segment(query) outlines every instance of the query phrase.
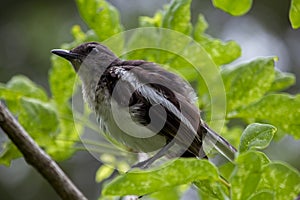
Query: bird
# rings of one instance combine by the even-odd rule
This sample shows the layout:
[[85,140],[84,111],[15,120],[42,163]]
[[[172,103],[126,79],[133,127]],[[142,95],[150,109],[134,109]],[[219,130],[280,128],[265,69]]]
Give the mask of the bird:
[[70,50],[60,49],[53,49],[51,52],[69,61],[81,80],[82,84],[82,92],[85,101],[96,115],[99,123],[99,126],[107,136],[137,152],[141,152],[145,153],[156,152],[153,156],[137,164],[133,167],[147,168],[160,158],[166,155],[174,148],[178,149],[177,157],[185,157],[208,158],[203,147],[205,142],[209,143],[228,160],[233,161],[237,150],[225,139],[209,127],[201,117],[201,112],[195,104],[197,96],[190,84],[178,75],[165,69],[157,63],[140,60],[123,60],[117,57],[109,48],[102,44],[97,42],[86,42]]

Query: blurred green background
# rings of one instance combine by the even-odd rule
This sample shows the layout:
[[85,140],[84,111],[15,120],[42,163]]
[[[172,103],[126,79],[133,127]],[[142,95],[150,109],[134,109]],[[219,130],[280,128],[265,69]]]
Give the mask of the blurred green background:
[[[85,25],[78,14],[75,2],[70,0],[60,1],[56,0],[50,1],[37,1],[29,0],[25,1],[9,0],[1,1],[0,14],[0,82],[6,82],[13,76],[17,74],[23,74],[44,87],[48,89],[48,71],[51,66],[50,59],[50,50],[59,47],[62,43],[72,41],[70,30],[73,25],[78,24],[86,29]],[[254,5],[249,13],[241,17],[233,17],[213,7],[210,0],[194,0],[192,4],[193,23],[199,13],[203,13],[209,24],[208,33],[213,36],[225,40],[235,40],[242,46],[242,57],[234,62],[236,63],[262,56],[278,55],[279,60],[276,64],[277,68],[283,71],[295,73],[300,81],[300,30],[292,30],[288,19],[289,1],[275,0],[266,0],[254,1]],[[9,168],[0,165],[0,199],[7,200],[20,199],[24,200],[41,199],[59,199],[54,191],[45,180],[21,159],[14,161]],[[78,152],[72,159],[59,163],[76,184],[89,199],[98,199],[101,185],[95,183],[94,178],[96,171],[101,164],[87,152]],[[120,10],[121,20],[126,29],[137,28],[138,16],[152,16],[156,10],[170,1],[162,0],[111,0],[110,2]],[[266,151],[271,159],[287,161],[300,170],[300,141],[294,141],[292,137],[284,137],[281,141],[273,143]],[[292,93],[299,93],[300,89],[299,83],[288,90]],[[7,139],[0,131],[0,144]]]

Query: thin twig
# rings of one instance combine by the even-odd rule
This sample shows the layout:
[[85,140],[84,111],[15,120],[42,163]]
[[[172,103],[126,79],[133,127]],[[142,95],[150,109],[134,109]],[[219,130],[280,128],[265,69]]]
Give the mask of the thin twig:
[[8,110],[0,101],[0,126],[16,146],[23,155],[27,163],[33,166],[51,185],[60,197],[65,200],[87,200],[87,198],[82,194],[65,174],[62,170],[50,156],[45,153],[34,141]]

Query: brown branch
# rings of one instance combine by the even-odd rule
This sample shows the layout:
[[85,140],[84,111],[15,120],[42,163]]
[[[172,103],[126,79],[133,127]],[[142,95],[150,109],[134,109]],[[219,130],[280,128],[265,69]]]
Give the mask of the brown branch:
[[34,141],[8,110],[0,101],[0,126],[16,146],[23,155],[27,163],[33,166],[51,185],[62,199],[69,200],[86,200],[87,198],[82,194],[65,174],[59,166],[49,157]]

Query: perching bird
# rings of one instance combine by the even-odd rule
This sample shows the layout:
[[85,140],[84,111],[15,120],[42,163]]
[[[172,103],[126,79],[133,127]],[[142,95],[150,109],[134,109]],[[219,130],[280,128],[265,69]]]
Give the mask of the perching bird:
[[55,49],[51,52],[70,61],[82,81],[82,89],[85,100],[96,115],[99,120],[100,126],[108,136],[112,137],[117,141],[139,152],[151,152],[160,149],[154,156],[143,162],[137,164],[136,166],[144,168],[152,164],[154,161],[163,156],[174,146],[178,146],[180,150],[179,156],[184,157],[206,157],[203,147],[204,140],[209,143],[222,154],[230,160],[233,160],[236,149],[220,136],[207,126],[207,125],[201,118],[199,109],[195,106],[196,96],[191,86],[176,74],[167,71],[155,63],[139,60],[133,60],[125,61],[120,59],[104,45],[94,42],[87,42],[71,50]]

